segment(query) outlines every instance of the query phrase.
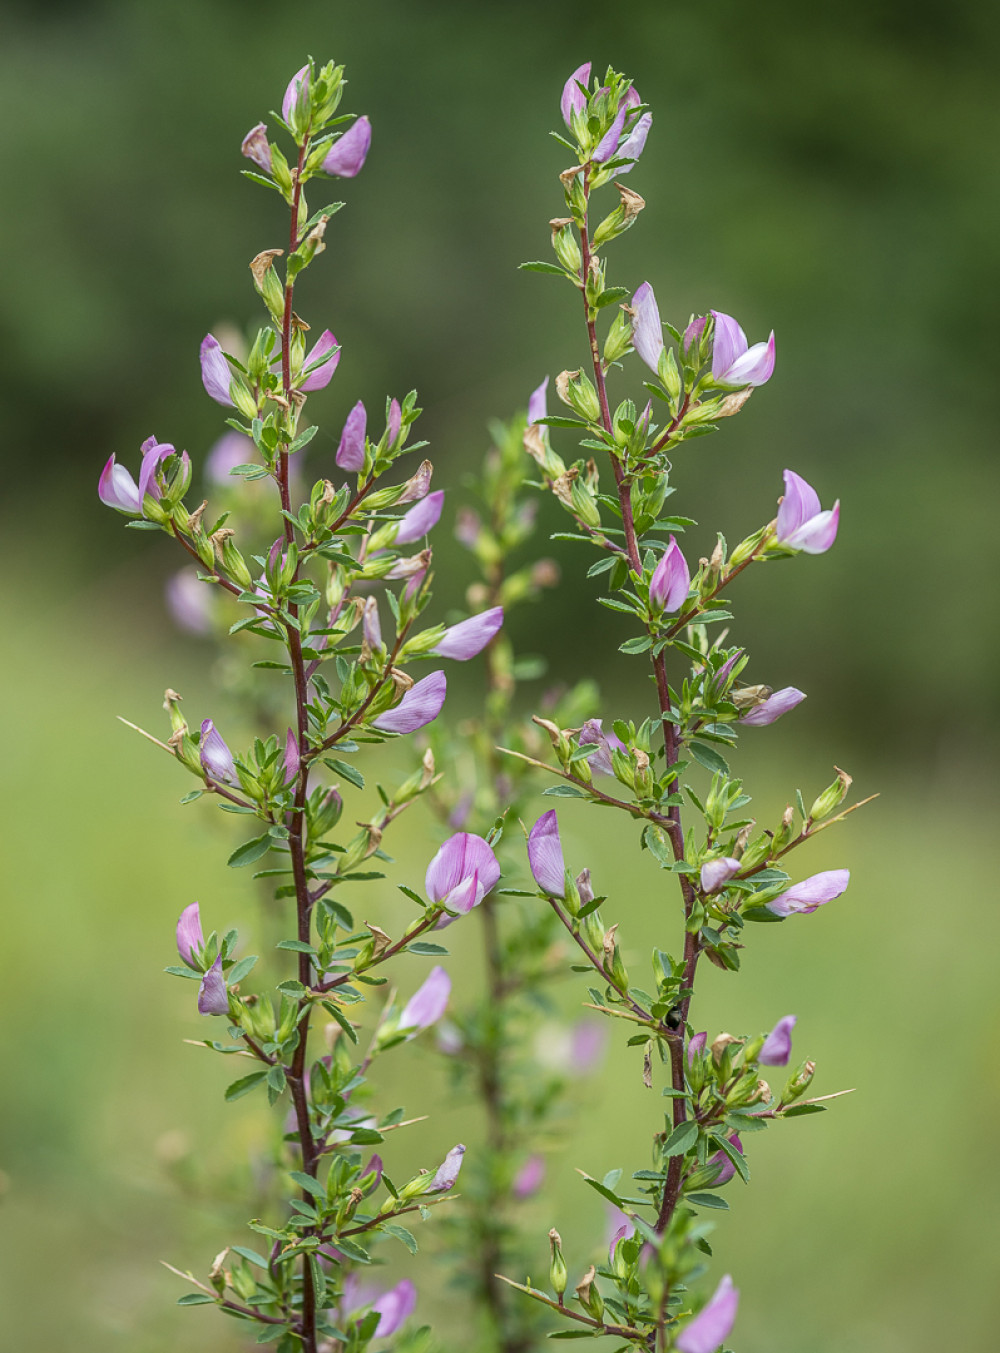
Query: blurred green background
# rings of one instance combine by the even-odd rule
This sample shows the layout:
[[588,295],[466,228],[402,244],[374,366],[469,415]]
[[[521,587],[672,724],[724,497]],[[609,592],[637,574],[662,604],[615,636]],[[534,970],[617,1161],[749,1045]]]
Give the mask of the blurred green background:
[[[439,486],[452,487],[483,449],[486,420],[513,412],[542,377],[585,356],[572,293],[515,266],[546,253],[563,154],[549,138],[565,76],[584,59],[630,71],[655,114],[647,151],[629,181],[649,203],[640,223],[611,253],[612,282],[653,282],[665,318],[716,307],[737,315],[753,340],[777,330],[777,377],[715,438],[677,456],[678,508],[699,519],[688,557],[708,552],[717,527],[734,540],[770,516],[786,464],[844,505],[840,541],[828,557],[753,572],[740,587],[738,637],[752,643],[752,679],[807,689],[811,699],[785,723],[745,738],[742,759],[762,820],[775,819],[796,783],[808,795],[829,781],[833,759],[881,800],[812,848],[809,870],[850,864],[852,889],[827,911],[755,934],[741,983],[707,971],[697,1018],[712,1030],[765,1028],[787,1010],[800,1013],[797,1048],[819,1060],[822,1091],[858,1086],[834,1111],[753,1140],[754,1186],[719,1224],[716,1253],[744,1291],[736,1342],[742,1353],[993,1349],[998,1319],[995,1142],[999,1087],[995,909],[997,468],[994,405],[1000,338],[994,315],[1000,281],[997,64],[1000,11],[985,1],[798,4],[501,4],[204,0],[8,3],[0,7],[0,247],[5,435],[4,550],[4,918],[0,994],[7,1048],[0,1133],[0,1348],[82,1353],[242,1347],[214,1312],[178,1310],[161,1258],[202,1272],[224,1243],[242,1240],[247,1194],[265,1188],[264,1127],[253,1101],[222,1105],[227,1068],[179,1040],[204,1035],[186,985],[164,977],[176,914],[195,895],[219,925],[253,916],[217,813],[178,807],[179,773],[113,721],[118,712],[154,728],[165,683],[183,690],[193,717],[217,709],[198,644],[173,636],[160,598],[174,561],[165,542],[129,532],[96,500],[96,477],[111,450],[131,464],[151,430],[202,457],[222,426],[198,379],[197,346],[208,327],[258,320],[245,265],[258,250],[284,241],[278,202],[240,177],[239,142],[308,54],[348,63],[348,109],[371,113],[374,149],[302,290],[306,319],[333,327],[345,350],[335,381],[309,407],[324,426],[309,464],[327,473],[346,410],[417,386]],[[527,1212],[540,1240],[555,1222],[583,1271],[605,1225],[572,1169],[642,1168],[658,1111],[619,1043],[597,1082],[587,1082],[552,1154],[549,1189]],[[620,630],[574,582],[516,619],[521,645],[544,649],[561,678],[596,664],[611,712],[637,709],[644,692],[634,661],[613,656]],[[567,856],[615,888],[629,960],[675,941],[673,919],[647,863],[620,856],[608,822],[563,810]],[[443,1083],[429,1048],[400,1062],[408,1112],[433,1114]],[[402,878],[421,874],[434,842],[430,821],[411,816],[394,844]],[[399,1161],[430,1166],[441,1144],[441,1117],[391,1146]],[[460,604],[464,566],[441,529],[436,543],[442,606]],[[457,998],[477,982],[473,929],[454,927]],[[442,1295],[420,1305],[463,1345],[461,1310]],[[475,1142],[475,1115],[457,1113],[444,1135]],[[380,899],[390,931],[404,916],[389,887]]]

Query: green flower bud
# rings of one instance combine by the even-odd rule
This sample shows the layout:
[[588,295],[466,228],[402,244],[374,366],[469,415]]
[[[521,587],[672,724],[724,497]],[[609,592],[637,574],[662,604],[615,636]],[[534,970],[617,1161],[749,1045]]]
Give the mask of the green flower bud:
[[219,561],[232,580],[245,591],[252,591],[254,584],[253,578],[242,555],[233,543],[234,530],[221,528],[211,538]]
[[573,372],[563,371],[556,377],[556,391],[560,400],[575,411],[580,417],[591,423],[597,422],[602,414],[596,389],[587,377],[579,369]]
[[782,1092],[780,1101],[780,1105],[788,1105],[801,1096],[809,1087],[815,1074],[816,1064],[812,1061],[804,1061],[788,1080]]
[[847,773],[836,766],[837,780],[826,789],[817,797],[809,811],[809,821],[817,822],[822,820],[835,810],[844,800],[852,783],[852,777]]
[[570,272],[578,275],[582,264],[582,258],[579,246],[574,234],[572,218],[555,218],[549,222],[552,232],[552,245],[559,263]]
[[603,351],[603,357],[606,365],[619,360],[632,348],[632,330],[629,316],[623,308],[619,308],[606,336]]
[[283,317],[284,301],[284,289],[273,265],[273,260],[282,255],[284,251],[280,249],[269,249],[258,254],[249,265],[257,292],[261,296],[273,318],[280,321]]
[[555,1229],[550,1229],[549,1236],[551,1250],[550,1269],[550,1283],[553,1290],[561,1302],[568,1283],[568,1273],[561,1247],[561,1238]]

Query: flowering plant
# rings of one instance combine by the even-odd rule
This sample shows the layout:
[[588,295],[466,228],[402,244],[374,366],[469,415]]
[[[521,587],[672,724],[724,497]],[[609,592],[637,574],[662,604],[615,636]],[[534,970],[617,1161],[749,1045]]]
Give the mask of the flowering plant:
[[[340,114],[344,68],[307,62],[289,82],[276,121],[295,145],[289,158],[261,121],[243,139],[249,179],[278,193],[290,211],[287,249],[265,248],[249,264],[267,319],[243,353],[206,334],[199,353],[205,393],[226,410],[228,431],[207,462],[208,478],[227,510],[185,504],[195,471],[188,453],[150,436],[136,477],[112,455],[99,479],[99,497],[138,529],[165,532],[192,561],[170,586],[171,606],[182,623],[252,649],[254,676],[232,683],[256,714],[255,735],[241,742],[209,713],[190,727],[176,691],[166,691],[169,737],[148,736],[198,781],[183,802],[209,799],[249,828],[228,859],[264,882],[293,913],[276,948],[295,969],[248,991],[257,957],[242,954],[237,930],[205,932],[200,902],[187,900],[176,925],[177,976],[198,983],[192,1010],[226,1023],[207,1049],[253,1062],[225,1090],[228,1101],[259,1091],[282,1112],[285,1196],[268,1221],[250,1221],[261,1250],[232,1242],[180,1302],[217,1305],[284,1352],[363,1348],[400,1330],[418,1301],[410,1277],[383,1291],[360,1280],[382,1240],[417,1249],[410,1225],[452,1199],[467,1147],[443,1139],[431,1167],[394,1182],[381,1156],[386,1137],[408,1125],[402,1107],[377,1117],[366,1104],[384,1057],[436,1027],[459,1084],[472,1082],[489,1124],[454,1245],[505,1353],[530,1346],[532,1307],[505,1294],[504,1283],[578,1327],[637,1347],[711,1353],[729,1338],[739,1296],[727,1274],[707,1303],[693,1295],[705,1268],[707,1212],[727,1207],[718,1189],[748,1173],[743,1139],[771,1123],[824,1109],[808,1092],[815,1067],[805,1060],[775,1092],[760,1069],[790,1065],[795,1015],[743,1037],[694,1031],[689,1016],[700,958],[735,973],[752,925],[810,913],[846,891],[846,869],[794,880],[784,858],[848,813],[844,772],[806,808],[800,796],[774,830],[757,831],[727,759],[743,728],[768,725],[802,701],[802,691],[744,684],[748,655],[715,627],[732,618],[721,595],[749,565],[832,547],[840,518],[790,469],[776,519],[691,567],[682,544],[691,519],[666,513],[673,453],[738,411],[775,370],[775,337],[751,345],[735,319],[714,309],[665,335],[652,285],[609,287],[603,250],[636,222],[645,202],[623,179],[642,155],[653,117],[630,81],[610,69],[601,83],[581,65],[562,90],[563,144],[577,161],[560,175],[567,214],[550,222],[556,261],[525,265],[570,282],[583,299],[588,369],[562,370],[553,383],[567,414],[548,414],[547,377],[529,399],[527,416],[499,426],[476,487],[485,515],[465,508],[455,532],[480,566],[464,620],[430,624],[433,531],[445,506],[426,460],[399,477],[419,413],[415,393],[385,400],[384,426],[357,400],[345,419],[330,474],[307,488],[296,469],[318,429],[305,418],[308,396],[333,381],[342,347],[329,327],[314,333],[294,308],[298,279],[322,252],[336,202],[310,212],[306,185],[360,174],[372,143],[369,119]],[[546,1173],[538,1139],[561,1085],[532,1059],[525,1012],[560,966],[557,934],[591,977],[590,1007],[627,1030],[649,1088],[660,1065],[670,1114],[653,1131],[653,1160],[624,1188],[620,1168],[586,1181],[622,1215],[605,1264],[588,1267],[567,1304],[568,1271],[559,1235],[551,1231],[550,1295],[501,1272],[522,1260],[509,1201],[538,1193]],[[558,581],[551,560],[510,568],[510,556],[531,534],[535,509],[522,481],[531,461],[596,560],[587,574],[608,584],[602,603],[636,625],[620,651],[650,661],[657,706],[640,722],[600,708],[591,681],[564,692],[525,726],[515,709],[516,684],[538,670],[516,655],[502,628],[505,612]],[[542,777],[546,794],[623,813],[651,867],[669,874],[680,895],[681,951],[655,950],[648,990],[633,981],[588,869],[567,868],[554,808],[527,830],[527,864],[538,891],[499,886],[519,867],[511,847]],[[383,878],[384,839],[398,817],[422,799],[446,825],[444,841],[422,861],[423,887],[401,886],[413,913],[398,936],[352,912],[360,889]],[[484,1000],[442,1024],[452,993],[443,931],[475,913],[481,920],[487,980]],[[381,746],[424,730],[416,766],[353,831],[342,831],[346,796],[360,790]],[[448,691],[444,666],[417,677],[420,662],[470,661],[484,654],[488,687],[483,716],[455,733],[439,721]],[[405,953],[434,961],[418,989],[375,1005],[393,960]],[[612,411],[607,384],[634,352],[649,370],[645,403],[626,396]],[[587,454],[569,465],[552,445],[551,429],[571,430]],[[594,226],[591,199],[607,186],[619,202]],[[317,1048],[314,1025],[328,1015],[327,1041]]]

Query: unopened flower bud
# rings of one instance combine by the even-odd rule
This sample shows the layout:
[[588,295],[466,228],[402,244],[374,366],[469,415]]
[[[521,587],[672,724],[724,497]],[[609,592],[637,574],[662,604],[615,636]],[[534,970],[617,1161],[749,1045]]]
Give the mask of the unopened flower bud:
[[221,528],[211,538],[217,556],[223,567],[233,581],[246,591],[252,590],[254,585],[252,575],[242,555],[233,542],[234,531],[227,528]]
[[550,1268],[550,1283],[561,1303],[568,1282],[568,1272],[563,1255],[561,1238],[558,1232],[553,1228],[549,1233],[551,1251]]
[[179,703],[182,698],[178,693],[171,688],[167,688],[164,695],[164,709],[169,713],[172,732],[184,734],[188,732],[188,725],[183,715],[179,709]]
[[782,1092],[780,1101],[782,1105],[788,1105],[801,1096],[809,1087],[815,1074],[816,1064],[812,1061],[805,1061],[789,1079]]
[[564,371],[557,376],[556,381],[557,395],[563,403],[570,407],[582,418],[589,422],[596,422],[600,417],[601,412],[599,399],[595,387],[579,369],[575,371]]
[[782,816],[780,827],[774,838],[774,851],[781,851],[789,844],[795,835],[794,826],[795,809],[791,805],[787,805]]
[[822,821],[842,803],[848,792],[852,783],[852,777],[846,772],[836,767],[837,779],[817,797],[809,811],[809,819],[814,822]]
[[255,287],[267,306],[271,314],[276,318],[283,314],[284,298],[284,289],[273,265],[274,260],[285,252],[281,249],[268,249],[256,255],[249,265],[252,274]]
[[575,1289],[576,1297],[587,1312],[596,1320],[600,1321],[604,1310],[604,1303],[595,1281],[596,1275],[596,1269],[592,1264],[584,1277]]
[[726,1049],[732,1044],[741,1042],[738,1038],[728,1033],[724,1032],[718,1035],[711,1045],[711,1051],[714,1062],[718,1065]]
[[582,258],[579,245],[574,235],[572,218],[556,218],[549,222],[552,232],[552,245],[559,263],[570,272],[578,275],[582,264]]

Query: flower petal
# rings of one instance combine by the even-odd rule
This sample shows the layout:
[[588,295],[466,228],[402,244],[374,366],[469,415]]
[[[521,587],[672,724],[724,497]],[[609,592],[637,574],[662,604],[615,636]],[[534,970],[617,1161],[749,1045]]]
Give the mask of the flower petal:
[[231,375],[228,363],[216,338],[211,334],[207,334],[200,345],[200,361],[203,384],[206,391],[217,403],[227,407],[236,407],[230,395]]
[[632,341],[638,355],[655,374],[658,370],[659,359],[664,349],[663,331],[657,304],[652,287],[648,282],[643,282],[632,297]]
[[710,1301],[694,1319],[684,1326],[675,1341],[675,1348],[681,1353],[715,1353],[728,1338],[735,1322],[740,1292],[734,1288],[731,1277],[727,1274],[722,1279]]
[[565,897],[565,866],[558,827],[556,810],[549,810],[538,819],[532,828],[527,843],[529,866],[536,882],[543,891],[553,896]]
[[433,721],[439,714],[447,694],[447,681],[444,671],[436,671],[421,680],[405,693],[400,703],[372,720],[372,726],[383,731],[405,734],[415,731]]
[[440,519],[444,498],[444,490],[439,490],[427,495],[406,512],[401,519],[393,543],[397,545],[412,543],[425,537]]
[[303,372],[308,373],[300,381],[298,387],[302,392],[310,392],[324,388],[328,385],[339,363],[341,350],[331,330],[325,329],[304,359]]
[[763,1065],[774,1066],[787,1066],[790,1057],[792,1042],[791,1035],[798,1018],[793,1015],[788,1015],[779,1020],[767,1037],[758,1056],[758,1062]]
[[785,489],[778,511],[776,522],[776,535],[779,543],[785,543],[788,537],[807,521],[821,512],[821,504],[818,494],[806,480],[787,468],[783,473]]
[[826,552],[834,543],[838,532],[840,503],[838,499],[833,509],[820,512],[806,522],[782,542],[790,548],[797,549],[810,554],[818,554]]
[[470,833],[460,832],[453,835],[444,842],[428,865],[425,877],[425,888],[429,898],[434,902],[447,901],[453,890],[475,873],[485,895],[493,890],[500,877],[500,866],[492,849],[483,837]]
[[739,723],[746,726],[766,726],[771,724],[795,707],[806,698],[806,694],[793,687],[780,689],[739,719]]
[[744,331],[734,318],[722,312],[712,310],[711,313],[715,320],[712,359],[712,377],[719,382],[735,361],[747,351],[748,344]]
[[204,1015],[224,1015],[228,1013],[229,1002],[226,984],[222,971],[221,953],[204,975],[200,984],[197,1004],[199,1012]]
[[767,382],[773,373],[775,364],[775,340],[773,330],[768,341],[756,343],[734,361],[722,378],[726,384],[759,386]]
[[541,384],[534,390],[529,398],[527,416],[529,425],[536,423],[539,419],[547,416],[547,389],[550,377],[546,376]]
[[831,870],[816,874],[791,887],[765,906],[774,914],[784,916],[799,913],[810,914],[826,903],[842,895],[848,886],[850,875],[848,870]]
[[364,403],[360,399],[348,415],[342,432],[336,455],[336,465],[346,471],[359,472],[363,469],[365,458],[366,428],[367,417]]
[[498,606],[448,628],[430,652],[434,655],[464,661],[476,657],[491,641],[503,624],[503,608]]
[[323,160],[322,167],[324,172],[332,176],[351,178],[359,173],[364,164],[371,145],[371,125],[368,116],[362,116],[335,142]]
[[435,966],[422,984],[406,1004],[401,1013],[398,1027],[402,1029],[412,1029],[415,1034],[430,1027],[442,1016],[447,1006],[451,991],[451,980],[447,972],[441,966]]
[[565,83],[560,102],[560,108],[566,127],[571,128],[571,116],[574,111],[579,112],[587,106],[587,98],[578,86],[589,86],[591,71],[591,62],[586,62],[577,68]]
[[192,967],[197,966],[196,951],[203,947],[204,940],[200,918],[199,904],[195,901],[183,910],[177,923],[176,932],[176,941],[179,954],[186,964]]

